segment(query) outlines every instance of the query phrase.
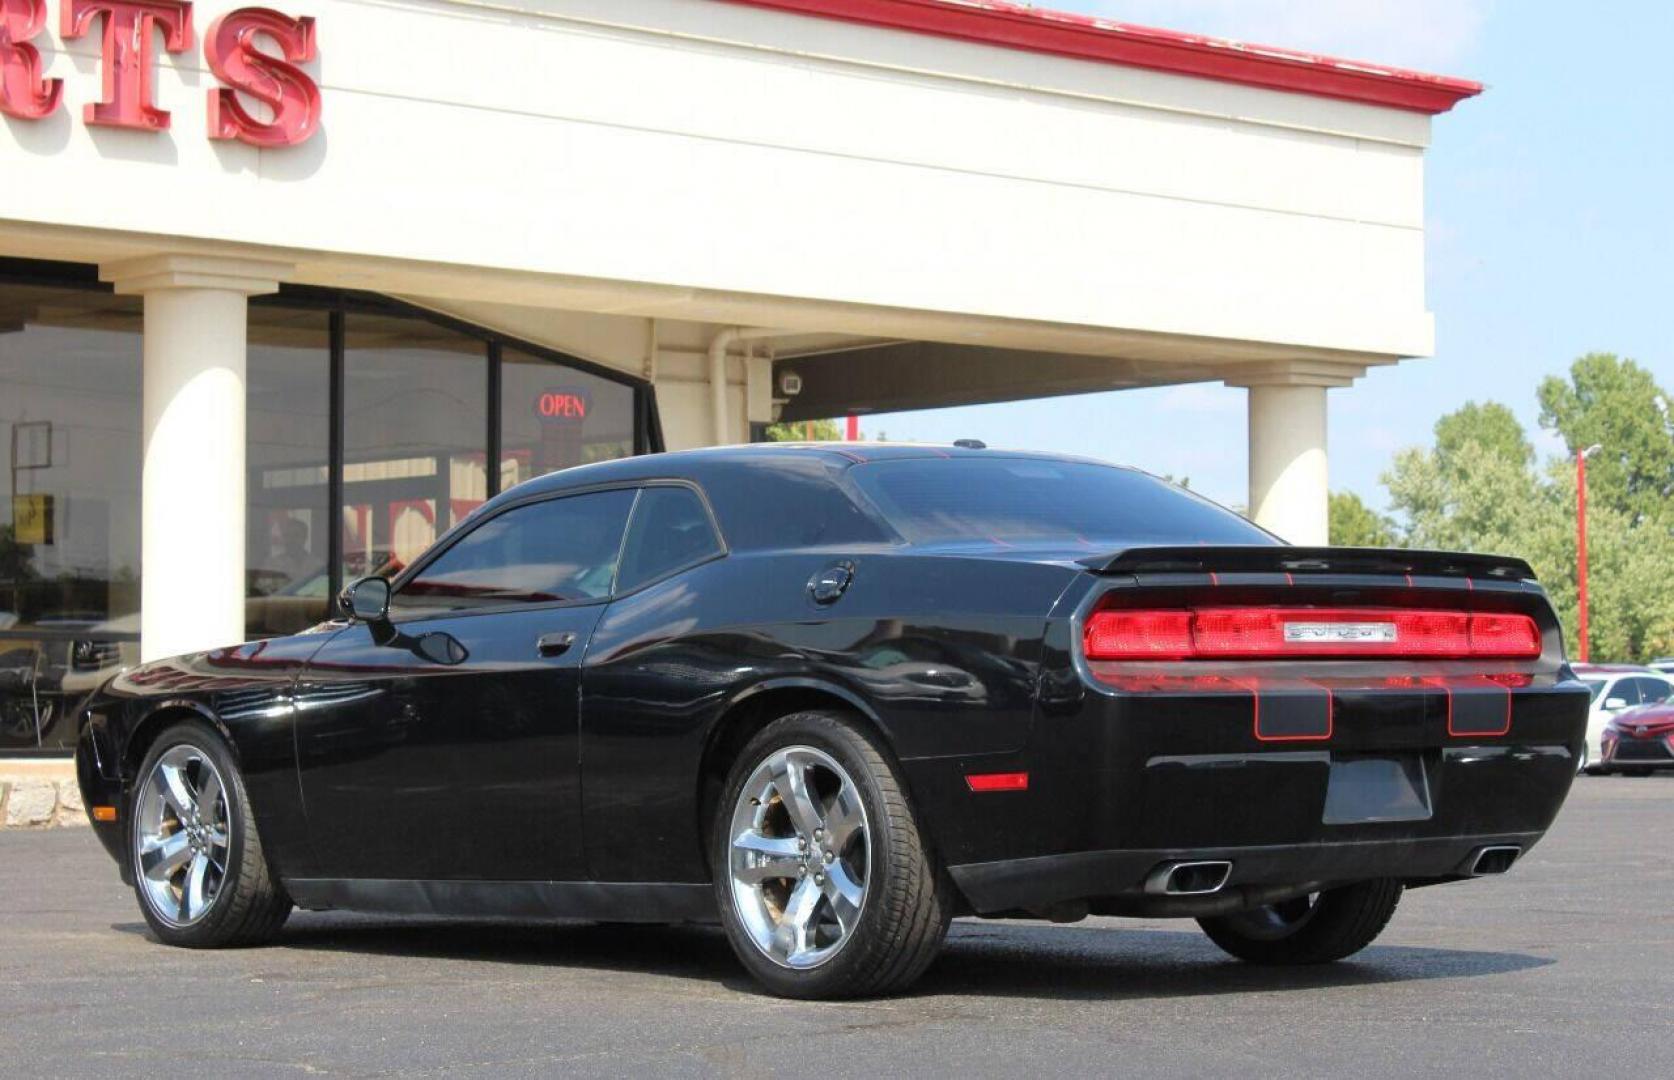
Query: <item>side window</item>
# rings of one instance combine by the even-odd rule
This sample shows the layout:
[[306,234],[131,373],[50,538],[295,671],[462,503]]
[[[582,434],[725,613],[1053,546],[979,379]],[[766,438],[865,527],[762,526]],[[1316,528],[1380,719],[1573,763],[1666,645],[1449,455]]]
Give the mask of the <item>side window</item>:
[[618,590],[624,592],[669,573],[713,556],[722,550],[711,520],[698,496],[688,488],[676,486],[643,488],[635,509],[623,551]]
[[1638,681],[1641,701],[1646,704],[1660,703],[1668,699],[1674,687],[1668,683],[1661,680],[1641,677]]
[[1637,679],[1627,678],[1618,678],[1607,691],[1606,699],[1621,699],[1628,708],[1641,704]]
[[485,521],[452,545],[392,597],[392,614],[451,612],[482,607],[584,600],[608,596],[612,590],[618,553],[634,498],[632,490],[616,490],[552,499],[513,509]]

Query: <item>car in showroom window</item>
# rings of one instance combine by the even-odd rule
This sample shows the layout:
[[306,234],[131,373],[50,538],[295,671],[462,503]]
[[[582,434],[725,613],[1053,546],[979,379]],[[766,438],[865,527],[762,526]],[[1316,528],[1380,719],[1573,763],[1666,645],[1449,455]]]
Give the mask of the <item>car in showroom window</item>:
[[928,968],[955,916],[1074,920],[1090,915],[1192,919],[1231,956],[1265,964],[1312,964],[1351,956],[1382,932],[1406,890],[1505,873],[1545,834],[1587,754],[1588,688],[1567,661],[1553,608],[1524,560],[1473,553],[1292,547],[1216,505],[1142,472],[1053,456],[952,446],[740,446],[599,462],[536,477],[492,499],[394,578],[366,576],[343,591],[343,615],[307,632],[137,665],[92,694],[78,721],[79,775],[94,827],[159,941],[200,948],[268,941],[295,908],[649,922],[720,922],[740,964],[775,994],[832,998],[900,991]]

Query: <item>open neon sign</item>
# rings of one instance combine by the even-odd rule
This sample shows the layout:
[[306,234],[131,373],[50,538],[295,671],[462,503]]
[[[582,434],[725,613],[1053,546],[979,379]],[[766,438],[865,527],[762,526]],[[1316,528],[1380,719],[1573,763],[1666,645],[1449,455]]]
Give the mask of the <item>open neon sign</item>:
[[[205,60],[221,87],[208,91],[208,134],[211,139],[234,140],[261,147],[293,146],[306,141],[319,127],[322,105],[318,84],[299,67],[318,56],[312,17],[294,18],[266,8],[243,8],[223,15],[212,23],[204,42]],[[81,39],[101,24],[102,97],[84,108],[87,124],[156,132],[170,128],[170,113],[156,105],[152,77],[158,36],[166,52],[180,54],[195,46],[191,0],[61,0],[60,35],[67,41]],[[42,120],[54,114],[62,103],[63,79],[44,77],[42,56],[33,42],[44,30],[47,19],[46,0],[0,0],[0,113],[22,120]],[[265,106],[271,116],[261,120],[240,99],[241,93]],[[275,52],[257,48],[264,39]]]
[[553,390],[542,393],[536,400],[536,412],[543,420],[568,421],[583,421],[587,416],[589,401],[585,392],[570,390]]

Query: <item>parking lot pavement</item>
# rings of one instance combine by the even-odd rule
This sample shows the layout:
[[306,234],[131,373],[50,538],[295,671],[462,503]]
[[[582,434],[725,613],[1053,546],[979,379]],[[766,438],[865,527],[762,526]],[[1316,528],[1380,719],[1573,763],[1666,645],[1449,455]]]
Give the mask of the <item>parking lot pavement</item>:
[[1190,923],[1093,920],[1071,926],[966,921],[955,924],[945,955],[910,997],[856,1004],[787,1003],[761,995],[742,974],[717,930],[584,925],[484,925],[297,913],[277,946],[236,952],[191,952],[154,944],[105,856],[87,830],[0,834],[0,1071],[9,1076],[238,1075],[764,1075],[845,1076],[1141,1073],[1149,1075],[1400,1076],[1460,1069],[1475,1077],[1571,1074],[1674,1076],[1674,778],[1581,778],[1550,837],[1508,877],[1409,893],[1385,937],[1353,961],[1324,968],[1269,972],[1228,961]]

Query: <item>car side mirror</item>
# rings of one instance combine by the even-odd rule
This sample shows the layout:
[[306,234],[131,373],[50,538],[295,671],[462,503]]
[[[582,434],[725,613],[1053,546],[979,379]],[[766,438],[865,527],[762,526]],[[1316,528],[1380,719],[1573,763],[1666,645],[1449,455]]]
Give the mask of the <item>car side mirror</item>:
[[345,588],[340,595],[339,602],[342,610],[356,620],[371,623],[379,623],[387,620],[392,591],[389,581],[381,577],[373,576],[357,580]]
[[1618,711],[1626,708],[1627,704],[1626,699],[1619,697],[1610,697],[1605,700],[1603,708],[1607,711]]

